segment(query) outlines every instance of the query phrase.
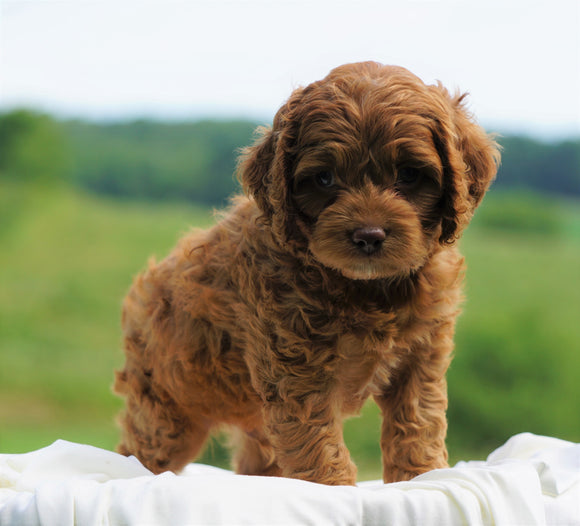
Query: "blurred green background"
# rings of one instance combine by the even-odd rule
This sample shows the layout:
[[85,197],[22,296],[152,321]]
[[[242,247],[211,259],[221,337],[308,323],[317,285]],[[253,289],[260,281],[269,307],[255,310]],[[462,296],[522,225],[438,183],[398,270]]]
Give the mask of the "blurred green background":
[[[223,206],[236,188],[233,173],[236,149],[251,142],[255,122],[236,121],[103,123],[56,120],[49,116],[20,109],[0,116],[0,453],[24,452],[43,447],[60,438],[113,450],[118,434],[113,418],[122,405],[110,392],[114,369],[123,363],[120,341],[120,303],[133,278],[152,254],[161,259],[189,227],[212,225],[212,208]],[[580,140],[546,143],[523,137],[501,137],[504,153],[498,178],[460,244],[467,260],[466,301],[456,334],[456,355],[449,373],[449,448],[452,461],[484,457],[513,434],[528,431],[580,442],[580,189]],[[380,478],[379,414],[370,402],[359,417],[346,422],[345,436],[363,479]],[[218,437],[208,447],[201,461],[227,467],[227,454]]]

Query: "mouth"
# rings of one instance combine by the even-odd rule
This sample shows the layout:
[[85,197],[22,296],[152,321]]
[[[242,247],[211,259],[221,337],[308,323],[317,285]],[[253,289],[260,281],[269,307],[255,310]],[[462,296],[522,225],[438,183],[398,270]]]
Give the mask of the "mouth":
[[346,268],[338,269],[344,276],[350,279],[357,280],[369,280],[382,279],[390,276],[389,275],[385,275],[377,270],[376,266],[370,261],[366,263],[361,262],[360,264]]
[[309,236],[309,249],[313,256],[322,264],[337,271],[348,278],[358,280],[371,280],[406,276],[415,269],[423,265],[429,247],[429,239],[425,235],[417,212],[411,204],[395,195],[387,192],[378,194],[372,189],[365,193],[346,194],[334,204],[321,213],[312,228]]
[[426,247],[421,236],[413,229],[411,234],[404,229],[399,229],[394,226],[390,228],[371,226],[367,226],[334,233],[326,232],[327,236],[321,237],[315,236],[310,245],[310,251],[321,264],[338,272],[349,279],[358,280],[371,280],[403,277],[418,269],[424,264]]

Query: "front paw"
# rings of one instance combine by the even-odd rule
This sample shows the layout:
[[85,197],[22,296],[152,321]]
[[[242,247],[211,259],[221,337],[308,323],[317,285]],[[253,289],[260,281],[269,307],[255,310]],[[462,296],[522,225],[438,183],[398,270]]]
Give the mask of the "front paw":
[[418,468],[416,467],[412,467],[408,468],[391,466],[390,468],[385,468],[383,476],[383,481],[386,483],[398,482],[403,481],[408,481],[424,473],[437,469],[449,468],[447,461],[442,461],[435,464]]
[[330,465],[325,467],[317,467],[312,469],[299,471],[284,475],[291,478],[295,478],[321,484],[337,486],[342,485],[349,485],[354,486],[356,483],[357,473],[357,469],[353,462],[351,461],[341,466]]

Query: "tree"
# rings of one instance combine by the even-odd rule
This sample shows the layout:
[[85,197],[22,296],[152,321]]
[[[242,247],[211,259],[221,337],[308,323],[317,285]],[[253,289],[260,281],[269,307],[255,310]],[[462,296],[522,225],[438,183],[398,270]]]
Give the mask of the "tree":
[[68,179],[71,173],[70,153],[67,142],[60,125],[49,116],[25,110],[16,110],[0,116],[0,179],[51,184]]

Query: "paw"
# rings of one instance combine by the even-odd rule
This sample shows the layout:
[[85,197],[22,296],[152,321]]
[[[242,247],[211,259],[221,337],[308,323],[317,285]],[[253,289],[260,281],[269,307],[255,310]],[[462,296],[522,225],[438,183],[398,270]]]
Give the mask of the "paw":
[[447,468],[449,467],[448,462],[442,461],[438,463],[428,466],[406,469],[399,467],[391,467],[385,470],[383,476],[383,481],[386,483],[398,482],[403,481],[408,481],[424,473],[437,469]]
[[322,484],[335,486],[344,485],[349,485],[354,486],[356,483],[357,469],[353,462],[350,462],[341,468],[334,466],[328,466],[325,468],[308,470],[292,473],[285,476],[292,478],[296,478]]

